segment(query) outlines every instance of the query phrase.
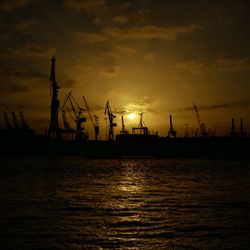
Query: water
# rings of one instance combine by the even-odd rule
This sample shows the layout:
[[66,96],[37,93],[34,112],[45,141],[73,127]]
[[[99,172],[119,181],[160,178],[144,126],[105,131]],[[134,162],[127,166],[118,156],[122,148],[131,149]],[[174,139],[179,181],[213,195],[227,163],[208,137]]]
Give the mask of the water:
[[250,242],[250,166],[249,162],[237,162],[194,160],[138,159],[107,159],[61,158],[29,159],[22,158],[18,159],[1,159],[0,186],[0,249],[7,249],[179,249],[248,249]]

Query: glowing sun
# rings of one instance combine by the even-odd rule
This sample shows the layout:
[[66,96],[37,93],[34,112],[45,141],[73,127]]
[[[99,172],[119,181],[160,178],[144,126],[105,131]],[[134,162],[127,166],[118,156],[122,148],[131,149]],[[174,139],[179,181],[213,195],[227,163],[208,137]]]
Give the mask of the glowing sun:
[[128,117],[130,120],[134,120],[136,116],[136,114],[134,113],[130,113],[129,115],[128,113]]

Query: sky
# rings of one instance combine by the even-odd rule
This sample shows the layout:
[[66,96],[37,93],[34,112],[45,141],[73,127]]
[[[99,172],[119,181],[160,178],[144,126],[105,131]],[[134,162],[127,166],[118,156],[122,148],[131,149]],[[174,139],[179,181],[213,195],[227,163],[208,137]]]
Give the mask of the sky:
[[[249,12],[250,2],[246,0],[168,0],[162,1],[148,0],[0,0],[0,94],[0,111],[23,111],[29,125],[40,134],[49,126],[50,112],[50,84],[49,80],[51,57],[55,55],[57,80],[60,87],[59,97],[61,106],[66,95],[70,90],[80,105],[84,106],[82,95],[86,98],[89,105],[100,118],[101,136],[105,137],[104,105],[108,99],[116,116],[117,127],[116,134],[121,131],[121,115],[124,115],[125,125],[129,130],[139,124],[139,116],[133,119],[127,114],[144,112],[144,121],[152,133],[157,131],[162,136],[166,136],[169,129],[169,115],[172,114],[174,127],[180,136],[184,134],[186,123],[191,131],[199,127],[193,107],[193,103],[197,105],[201,119],[207,127],[221,135],[229,133],[232,117],[235,118],[236,129],[239,129],[240,117],[244,118],[244,127],[250,131],[250,17]],[[88,121],[86,126],[91,136],[94,134],[91,125]],[[3,119],[1,119],[0,127],[4,127]]]

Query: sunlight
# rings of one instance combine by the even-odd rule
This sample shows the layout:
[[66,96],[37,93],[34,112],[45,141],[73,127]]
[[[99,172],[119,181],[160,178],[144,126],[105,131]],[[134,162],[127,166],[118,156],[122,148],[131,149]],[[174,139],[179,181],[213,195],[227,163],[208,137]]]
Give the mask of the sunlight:
[[136,114],[135,113],[131,113],[127,115],[130,120],[134,120],[136,118]]

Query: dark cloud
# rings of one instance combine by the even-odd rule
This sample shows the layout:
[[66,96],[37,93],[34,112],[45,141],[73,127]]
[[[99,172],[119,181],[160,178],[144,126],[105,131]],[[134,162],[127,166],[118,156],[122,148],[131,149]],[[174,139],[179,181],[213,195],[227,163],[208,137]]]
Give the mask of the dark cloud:
[[76,86],[77,84],[77,82],[73,79],[70,79],[60,82],[60,87],[65,88],[72,88]]
[[8,94],[12,94],[19,93],[27,92],[31,89],[29,87],[23,84],[17,83],[16,84],[12,83],[4,87],[6,88],[5,90]]
[[123,28],[123,29],[115,27],[107,27],[103,29],[98,33],[94,32],[94,33],[77,32],[75,35],[77,41],[80,41],[92,43],[105,42],[113,39],[124,40],[150,40],[155,39],[172,41],[176,40],[178,36],[182,34],[187,34],[201,29],[203,27],[191,24],[186,26],[173,26],[165,27],[161,26],[149,25],[141,27],[135,27]]
[[49,82],[48,81],[48,76],[45,75],[39,72],[31,71],[24,69],[17,69],[5,68],[7,69],[2,69],[0,72],[0,80],[2,83],[0,87],[1,91],[9,94],[18,93],[28,92],[31,90],[31,86],[35,87],[37,83]]
[[78,42],[95,43],[105,42],[108,41],[108,37],[103,34],[99,33],[88,33],[82,32],[78,32],[74,34],[75,40]]
[[19,8],[24,7],[33,3],[38,2],[38,0],[2,0],[2,2],[0,4],[0,9],[6,11],[11,11],[17,8]]
[[28,19],[30,20],[23,20],[16,23],[5,25],[4,26],[4,27],[9,29],[11,31],[23,33],[29,32],[30,31],[30,27],[31,28],[37,23],[32,19]]
[[227,71],[240,71],[244,70],[249,71],[250,69],[250,56],[245,57],[233,56],[235,57],[229,56],[218,56],[215,60],[215,65],[217,69]]
[[77,11],[95,12],[102,11],[107,8],[107,0],[65,0],[64,3],[66,7],[74,10]]
[[56,48],[51,47],[38,44],[28,44],[18,49],[16,48],[4,48],[0,49],[0,57],[4,58],[15,59],[37,58],[49,58],[56,53]]
[[[198,110],[209,110],[226,109],[243,108],[250,108],[250,102],[239,101],[239,102],[224,103],[220,104],[208,105],[201,105],[197,106],[198,108]],[[190,105],[189,107],[178,109],[178,111],[193,111],[194,109],[194,107]]]
[[105,67],[101,69],[100,68],[99,75],[104,76],[111,77],[115,77],[119,75],[120,71],[120,67],[118,66],[108,66],[110,67]]

